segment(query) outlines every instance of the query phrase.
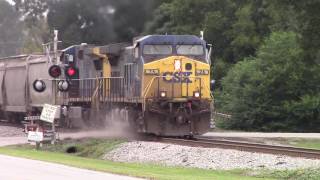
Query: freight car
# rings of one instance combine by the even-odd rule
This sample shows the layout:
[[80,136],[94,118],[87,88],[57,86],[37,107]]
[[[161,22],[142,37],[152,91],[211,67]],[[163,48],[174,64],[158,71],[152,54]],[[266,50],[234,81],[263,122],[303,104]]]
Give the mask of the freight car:
[[[212,99],[210,88],[210,48],[202,38],[191,35],[149,35],[134,39],[132,43],[122,43],[103,46],[90,46],[85,44],[73,46],[59,52],[58,58],[48,62],[48,56],[34,57],[23,57],[26,59],[18,62],[23,64],[24,70],[20,77],[14,75],[9,78],[14,79],[11,84],[6,80],[2,89],[11,88],[19,88],[5,93],[1,91],[5,98],[2,109],[10,112],[11,104],[18,101],[12,100],[6,94],[24,92],[24,94],[14,95],[16,99],[23,102],[20,107],[22,111],[30,114],[39,113],[39,109],[44,102],[57,105],[61,108],[56,117],[68,122],[71,118],[73,123],[82,120],[84,125],[101,123],[107,117],[117,116],[117,120],[128,122],[132,128],[141,133],[147,133],[166,136],[191,136],[208,132],[210,125],[210,107]],[[13,82],[19,82],[18,87]],[[20,79],[24,79],[22,84]]]
[[[44,103],[51,103],[51,97],[53,97],[52,91],[47,91],[40,94],[34,91],[32,83],[40,76],[46,78],[50,78],[46,70],[51,66],[48,62],[48,56],[41,54],[34,54],[30,55],[23,55],[11,57],[1,58],[0,61],[0,95],[1,119],[8,119],[11,121],[22,121],[24,116],[29,113],[41,109]],[[46,85],[48,89],[52,88],[52,82],[48,82]]]

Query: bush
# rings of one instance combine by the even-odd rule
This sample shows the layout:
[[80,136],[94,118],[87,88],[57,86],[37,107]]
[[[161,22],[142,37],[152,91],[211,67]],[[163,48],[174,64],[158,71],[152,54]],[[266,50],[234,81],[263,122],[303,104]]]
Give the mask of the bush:
[[319,86],[314,86],[315,79],[310,77],[310,72],[318,72],[312,71],[304,64],[303,56],[303,52],[298,43],[298,38],[296,34],[292,32],[274,32],[265,41],[263,46],[258,49],[257,57],[248,58],[234,66],[228,73],[222,82],[222,91],[221,100],[219,105],[223,110],[232,113],[232,120],[227,122],[226,127],[239,129],[250,130],[275,131],[314,131],[318,131],[318,128],[313,128],[313,125],[317,124],[319,119],[319,112],[316,110],[319,109],[319,95],[313,95],[319,91]]

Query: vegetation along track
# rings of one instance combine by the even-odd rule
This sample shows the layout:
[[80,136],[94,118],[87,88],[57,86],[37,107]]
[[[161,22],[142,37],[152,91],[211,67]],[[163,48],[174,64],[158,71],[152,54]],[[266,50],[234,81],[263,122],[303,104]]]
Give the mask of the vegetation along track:
[[283,146],[274,145],[270,145],[255,143],[243,142],[226,140],[208,139],[210,138],[195,137],[197,138],[189,139],[166,138],[160,138],[158,142],[162,142],[183,145],[201,147],[216,148],[235,149],[243,151],[255,152],[272,154],[281,155],[279,154],[284,155],[296,157],[300,157],[314,159],[320,159],[320,150],[300,148],[295,147]]

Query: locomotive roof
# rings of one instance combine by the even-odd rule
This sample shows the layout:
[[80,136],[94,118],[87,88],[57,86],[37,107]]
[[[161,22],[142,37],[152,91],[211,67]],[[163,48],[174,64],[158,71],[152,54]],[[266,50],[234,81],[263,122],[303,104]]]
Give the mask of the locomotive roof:
[[198,44],[205,45],[206,43],[205,41],[194,35],[150,35],[139,38],[135,42],[135,44],[138,43],[142,45],[147,44],[171,44],[175,45],[180,44]]

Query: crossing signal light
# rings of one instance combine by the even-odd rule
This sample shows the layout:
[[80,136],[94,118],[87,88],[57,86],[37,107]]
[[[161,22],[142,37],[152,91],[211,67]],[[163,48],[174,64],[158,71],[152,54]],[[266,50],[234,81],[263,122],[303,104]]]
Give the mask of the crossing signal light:
[[49,70],[49,75],[54,78],[56,78],[60,76],[61,74],[61,68],[57,65],[53,65],[49,68],[48,72]]
[[71,78],[76,76],[78,72],[79,71],[75,68],[70,66],[66,68],[65,73],[67,77]]
[[46,85],[43,80],[35,80],[33,83],[33,87],[35,91],[39,92],[43,92],[46,88]]
[[60,80],[58,83],[58,87],[59,91],[64,92],[68,91],[70,86],[70,83],[66,80]]

